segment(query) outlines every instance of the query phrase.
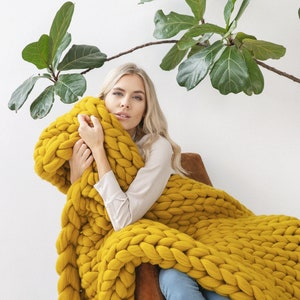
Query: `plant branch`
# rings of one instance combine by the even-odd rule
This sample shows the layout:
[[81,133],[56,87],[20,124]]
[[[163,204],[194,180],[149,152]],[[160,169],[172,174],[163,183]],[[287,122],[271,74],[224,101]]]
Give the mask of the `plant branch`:
[[162,41],[150,42],[146,43],[135,47],[131,49],[120,53],[116,55],[106,59],[106,61],[109,61],[120,57],[124,55],[126,55],[140,49],[150,46],[162,44],[175,43],[179,42],[177,41],[179,40],[160,40]]
[[[116,59],[120,57],[131,53],[137,50],[150,46],[162,44],[175,43],[179,41],[177,40],[160,40],[162,41],[150,42],[146,43],[135,47],[126,51],[120,53],[116,55],[110,57],[106,59],[106,61],[110,61]],[[86,70],[81,72],[80,74],[84,75],[93,69],[90,68]]]
[[298,83],[300,83],[300,78],[296,77],[285,72],[279,70],[264,63],[260,61],[256,60],[257,64],[258,64],[263,67],[279,75],[287,78]]
[[[155,45],[173,43],[173,44],[178,42],[178,40],[163,40],[159,41],[149,42],[138,46],[110,57],[106,59],[106,61],[110,61],[133,52],[140,49],[151,46]],[[285,72],[281,71],[262,62],[258,60],[256,60],[257,64],[265,68],[270,71],[271,71],[279,75],[287,78],[300,84],[300,78],[294,76]],[[88,69],[84,71],[80,74],[84,74],[90,71],[92,69]]]

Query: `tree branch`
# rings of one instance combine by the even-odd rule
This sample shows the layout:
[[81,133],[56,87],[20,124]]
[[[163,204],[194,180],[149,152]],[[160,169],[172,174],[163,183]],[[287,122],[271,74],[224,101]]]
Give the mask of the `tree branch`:
[[256,60],[257,64],[258,64],[263,67],[281,76],[283,76],[289,79],[298,83],[300,83],[300,78],[298,78],[285,72],[279,70],[264,63],[260,61]]
[[116,55],[106,59],[106,61],[109,61],[120,57],[124,55],[126,55],[135,51],[146,47],[155,45],[164,44],[173,43],[173,44],[178,42],[178,40],[160,40],[162,41],[151,42],[140,45],[135,47],[131,49],[120,53]]
[[[140,49],[151,46],[155,45],[173,43],[173,44],[178,42],[178,40],[162,40],[160,41],[150,42],[137,46],[133,48],[110,57],[106,59],[106,61],[110,61],[133,52]],[[262,62],[256,59],[256,63],[270,71],[271,71],[279,75],[287,78],[298,83],[300,83],[300,78],[294,76],[285,72],[281,71]],[[90,71],[92,69],[89,69],[84,71],[80,74],[84,74]]]

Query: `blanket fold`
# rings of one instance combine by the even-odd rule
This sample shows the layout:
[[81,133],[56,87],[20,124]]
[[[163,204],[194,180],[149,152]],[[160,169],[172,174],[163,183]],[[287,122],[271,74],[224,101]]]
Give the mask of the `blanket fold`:
[[135,281],[135,268],[146,261],[164,268],[175,268],[195,278],[203,287],[234,299],[267,299],[271,300],[300,299],[300,220],[292,217],[281,215],[257,216],[230,195],[223,191],[188,178],[177,175],[171,176],[161,196],[143,218],[119,231],[114,231],[100,196],[93,187],[98,179],[95,163],[89,167],[80,179],[71,185],[68,160],[71,158],[73,145],[79,139],[77,114],[84,113],[98,117],[103,127],[105,136],[105,147],[111,167],[122,189],[126,190],[144,163],[134,142],[116,119],[106,109],[103,101],[94,97],[85,97],[72,108],[69,112],[58,118],[42,132],[34,150],[35,171],[43,179],[48,181],[68,196],[62,215],[61,221],[62,229],[56,243],[58,255],[57,266],[59,299],[65,300],[88,299],[134,299]]

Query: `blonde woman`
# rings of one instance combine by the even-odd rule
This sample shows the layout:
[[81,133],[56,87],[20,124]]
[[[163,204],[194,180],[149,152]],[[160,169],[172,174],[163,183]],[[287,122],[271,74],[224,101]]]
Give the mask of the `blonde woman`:
[[[151,80],[144,70],[130,63],[121,66],[111,71],[104,82],[99,97],[104,100],[107,110],[116,116],[123,127],[131,136],[137,145],[146,164],[138,171],[136,176],[126,192],[122,191],[110,167],[104,147],[104,136],[101,124],[98,119],[92,116],[78,115],[79,125],[78,131],[81,138],[74,146],[72,157],[70,161],[71,182],[76,181],[83,173],[86,168],[95,160],[99,176],[99,182],[94,186],[101,196],[111,221],[114,229],[118,230],[142,218],[160,196],[164,189],[172,173],[184,173],[180,163],[180,147],[169,137],[166,120],[158,102],[154,86]],[[185,274],[179,273],[173,269],[161,271],[160,286],[167,300],[182,299],[227,299],[225,298],[205,298],[200,290],[197,282]],[[174,285],[178,278],[182,282],[179,286]],[[221,297],[213,293],[212,296]]]

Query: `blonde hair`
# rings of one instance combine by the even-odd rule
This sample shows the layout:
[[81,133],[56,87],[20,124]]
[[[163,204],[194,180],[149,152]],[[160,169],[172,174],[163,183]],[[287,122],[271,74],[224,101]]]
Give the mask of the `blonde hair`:
[[136,140],[140,140],[145,134],[150,136],[142,146],[143,156],[146,161],[148,157],[151,145],[159,136],[159,135],[165,138],[170,142],[173,151],[172,162],[172,167],[177,173],[186,174],[186,172],[181,165],[181,148],[169,137],[167,122],[163,112],[159,104],[153,82],[145,71],[133,63],[126,63],[112,70],[106,77],[102,85],[99,96],[101,99],[105,100],[106,96],[120,79],[125,75],[138,75],[143,80],[146,97],[146,109],[142,120],[137,128]]

